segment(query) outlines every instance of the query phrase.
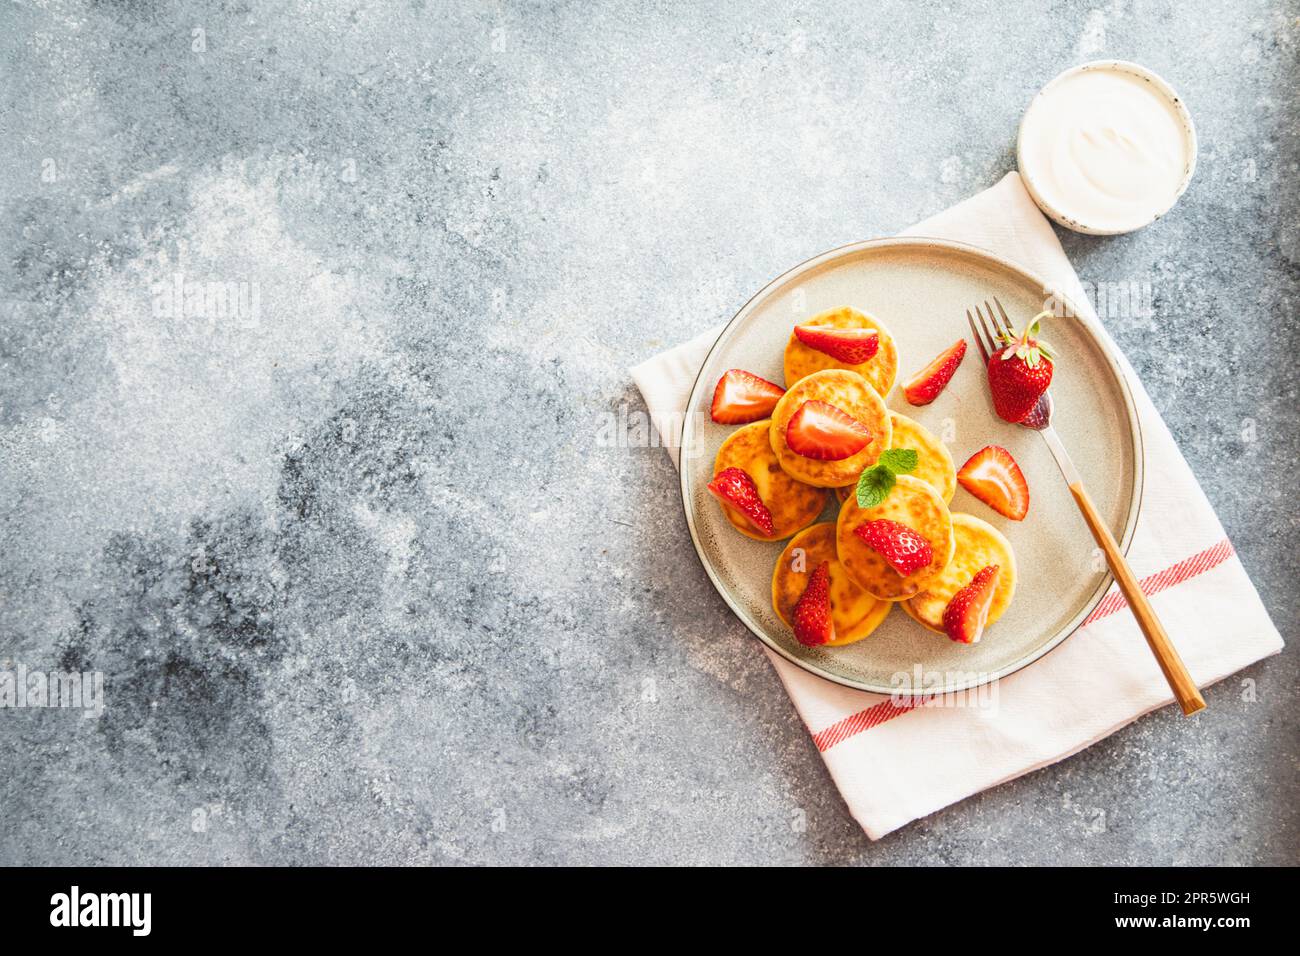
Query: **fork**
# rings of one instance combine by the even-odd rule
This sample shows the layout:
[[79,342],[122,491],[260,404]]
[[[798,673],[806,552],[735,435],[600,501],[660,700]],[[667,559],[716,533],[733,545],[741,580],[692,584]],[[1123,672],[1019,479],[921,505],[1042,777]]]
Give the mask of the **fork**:
[[[1050,390],[1044,393],[1021,424],[1038,432],[1043,438],[1054,458],[1095,540],[1104,553],[1110,569],[1185,716],[1189,716],[1204,708],[1205,702],[1116,541],[1085,488],[1081,478],[1052,424],[1054,408]],[[999,299],[995,297],[1000,319],[986,300],[987,319],[977,304],[974,316],[967,310],[969,324],[986,366],[994,353],[1017,334]]]

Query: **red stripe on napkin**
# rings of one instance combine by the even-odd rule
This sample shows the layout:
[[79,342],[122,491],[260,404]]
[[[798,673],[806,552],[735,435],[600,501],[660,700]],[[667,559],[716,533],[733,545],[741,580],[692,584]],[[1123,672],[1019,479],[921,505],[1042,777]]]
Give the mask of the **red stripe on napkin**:
[[[916,697],[887,700],[855,713],[813,735],[813,741],[820,752],[825,752],[843,741],[912,710],[924,703],[925,697]],[[1226,561],[1236,553],[1229,539],[1224,538],[1221,542],[1140,581],[1141,590],[1148,595],[1158,593],[1210,570]],[[1084,627],[1127,607],[1127,600],[1116,590],[1108,593],[1080,627]]]
[[872,706],[847,717],[814,735],[813,740],[819,751],[824,752],[844,740],[913,709],[922,702],[924,698],[902,698],[897,702],[891,699]]
[[[1236,553],[1229,539],[1225,539],[1217,544],[1164,570],[1141,580],[1140,584],[1142,592],[1151,596],[1218,566]],[[1107,594],[1081,626],[1085,626],[1127,607],[1127,601],[1117,589]]]

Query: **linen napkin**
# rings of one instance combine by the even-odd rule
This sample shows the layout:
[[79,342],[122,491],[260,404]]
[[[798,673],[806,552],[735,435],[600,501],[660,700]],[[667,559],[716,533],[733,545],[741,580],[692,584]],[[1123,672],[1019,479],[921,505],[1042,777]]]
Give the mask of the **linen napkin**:
[[[1070,756],[1151,711],[1172,702],[1172,695],[1122,596],[1113,588],[1075,634],[1043,659],[999,682],[996,707],[939,707],[845,688],[803,671],[756,642],[767,653],[855,819],[873,839],[982,790]],[[1142,423],[1146,455],[1143,506],[1128,558],[1197,684],[1203,687],[1281,649],[1282,642],[1212,508],[1130,364],[1120,356]],[[903,233],[962,241],[997,253],[1029,269],[1095,317],[1053,229],[1026,192],[1016,171],[995,185]],[[669,423],[680,422],[694,377],[721,328],[714,328],[629,370],[666,442],[676,445]],[[1214,720],[1212,705],[1189,720]],[[676,466],[678,449],[667,448]]]

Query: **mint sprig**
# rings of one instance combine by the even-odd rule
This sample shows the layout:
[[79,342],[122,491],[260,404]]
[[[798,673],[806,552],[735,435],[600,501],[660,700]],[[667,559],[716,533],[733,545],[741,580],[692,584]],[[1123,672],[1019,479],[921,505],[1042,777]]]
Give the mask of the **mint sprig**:
[[866,509],[878,506],[885,500],[896,484],[896,475],[913,472],[919,464],[919,455],[914,449],[892,448],[882,452],[876,464],[864,470],[860,476],[856,486],[856,499],[859,507]]

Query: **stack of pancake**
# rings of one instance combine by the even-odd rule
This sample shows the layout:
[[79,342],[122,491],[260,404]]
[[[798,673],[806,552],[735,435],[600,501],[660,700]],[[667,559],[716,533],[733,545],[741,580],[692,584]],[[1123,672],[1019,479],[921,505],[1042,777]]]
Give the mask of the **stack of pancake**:
[[[978,517],[948,509],[957,485],[954,462],[945,444],[918,421],[887,408],[884,398],[894,386],[899,364],[897,345],[881,323],[854,309],[845,307],[824,312],[801,324],[876,330],[880,347],[866,362],[851,366],[805,344],[792,332],[784,354],[785,391],[769,418],[742,426],[722,444],[715,461],[714,474],[736,467],[750,475],[773,520],[773,535],[763,535],[731,508],[723,509],[730,523],[742,533],[759,540],[789,540],[776,562],[772,579],[772,604],[787,626],[812,574],[824,561],[829,563],[831,605],[836,647],[865,639],[884,621],[895,603],[925,628],[944,634],[943,616],[950,600],[987,564],[1001,568],[986,622],[991,625],[1009,607],[1016,585],[1015,559],[1010,543],[996,528]],[[870,430],[873,439],[858,453],[838,460],[820,460],[795,453],[786,443],[786,426],[801,406],[810,401],[824,402],[846,413]],[[929,564],[904,577],[854,533],[854,529],[876,518],[895,521],[927,539],[933,556]],[[871,508],[860,507],[854,489],[859,476],[889,448],[912,449],[918,454],[917,468],[900,476],[883,501]],[[830,496],[840,503],[836,520],[818,521]]]

